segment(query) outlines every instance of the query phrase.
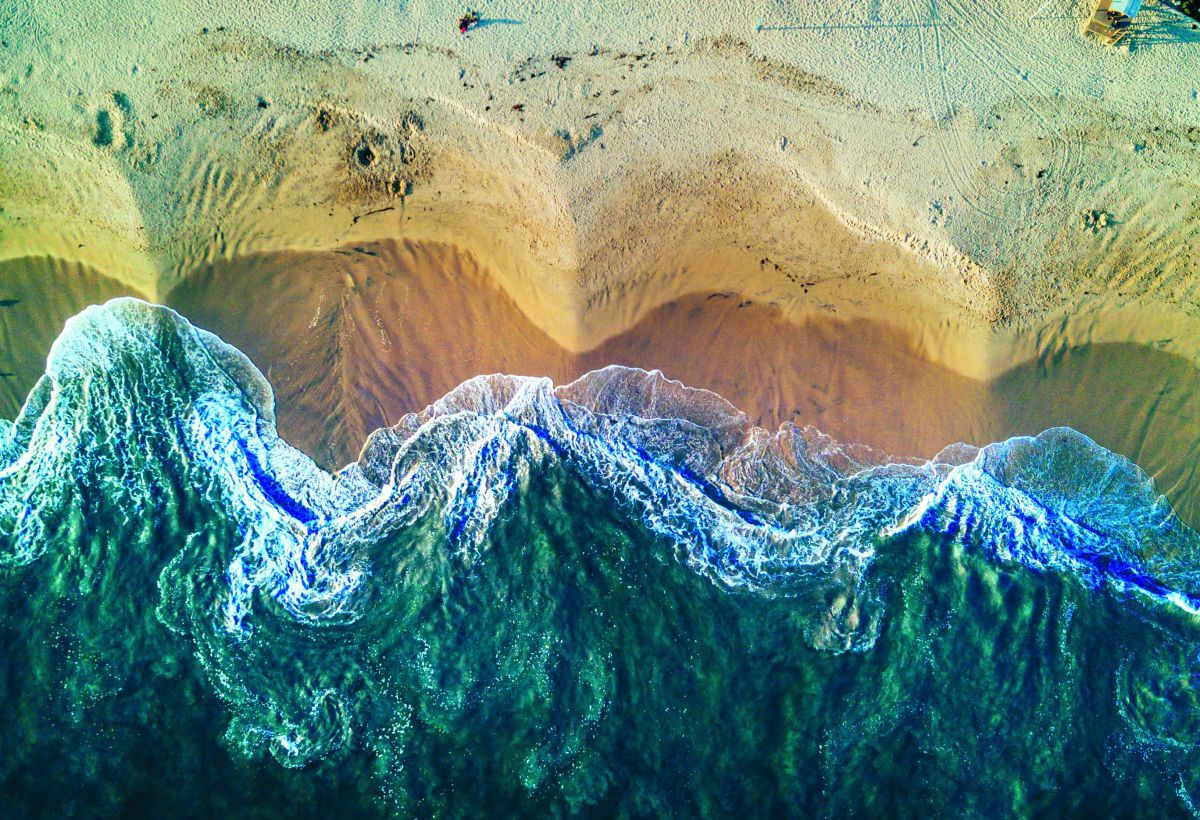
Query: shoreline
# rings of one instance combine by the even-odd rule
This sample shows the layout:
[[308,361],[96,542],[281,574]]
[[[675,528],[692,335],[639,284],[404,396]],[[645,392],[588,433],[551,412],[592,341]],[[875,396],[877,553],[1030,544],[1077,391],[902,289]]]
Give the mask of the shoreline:
[[[1193,36],[1181,15],[1159,9],[1158,25],[1179,35],[1105,49],[1062,19],[1011,27],[1025,9],[1008,0],[981,11],[949,1],[937,28],[896,31],[892,48],[881,50],[861,9],[810,9],[814,26],[836,10],[860,28],[794,31],[720,3],[694,16],[656,3],[616,21],[611,3],[585,2],[461,36],[450,25],[459,10],[440,2],[348,19],[340,5],[314,9],[304,22],[269,8],[250,21],[239,4],[217,0],[193,16],[168,4],[116,5],[106,18],[82,27],[70,3],[52,13],[22,0],[22,12],[0,23],[9,82],[0,99],[0,271],[20,303],[0,310],[22,355],[9,370],[31,371],[53,330],[89,300],[127,293],[172,306],[238,345],[271,372],[295,357],[298,388],[277,385],[309,428],[302,437],[325,462],[337,462],[369,432],[482,372],[545,373],[560,381],[607,356],[710,387],[776,424],[808,399],[785,363],[836,342],[830,371],[861,368],[901,397],[889,410],[847,386],[844,401],[858,400],[858,431],[831,413],[826,423],[910,452],[935,448],[957,416],[891,424],[940,383],[961,387],[961,419],[990,412],[972,383],[992,382],[1108,344],[1142,346],[1148,359],[1171,355],[1200,366],[1199,62],[1182,60]],[[770,360],[774,375],[744,389],[688,358],[691,324],[678,316],[698,304],[707,342],[740,350],[741,362]],[[388,285],[374,252],[412,266],[427,251],[463,276]],[[398,347],[407,333],[432,363],[411,367],[375,337],[380,331]],[[700,301],[721,293],[750,304],[754,319],[727,317]],[[339,392],[311,386],[321,368],[345,374]],[[435,332],[408,326],[422,310],[443,326]],[[269,308],[286,332],[257,333]],[[262,283],[241,274],[262,266],[274,271]],[[1196,428],[1188,422],[1174,434],[1183,445]],[[289,259],[312,270],[273,270]],[[6,377],[9,405],[20,390]]]
[[[244,352],[268,378],[277,397],[280,434],[330,470],[351,462],[370,433],[420,411],[472,377],[492,373],[549,377],[560,386],[609,363],[661,371],[669,378],[719,394],[768,431],[785,422],[810,425],[841,441],[868,446],[900,458],[931,458],[945,446],[961,441],[979,446],[1061,425],[1070,426],[1137,463],[1156,479],[1187,521],[1200,521],[1200,480],[1189,465],[1200,462],[1200,414],[1191,408],[1200,392],[1200,367],[1150,344],[1105,343],[1086,325],[1023,341],[1033,356],[981,381],[956,372],[925,356],[928,344],[880,321],[814,316],[796,322],[779,307],[726,291],[681,297],[649,310],[635,325],[581,354],[566,349],[532,323],[475,257],[440,246],[375,242],[337,253],[275,254],[213,266],[190,277],[165,303]],[[47,328],[45,349],[61,329],[52,304],[32,300],[0,309],[0,330],[8,337],[18,327]],[[103,298],[87,293],[68,266],[49,266],[25,275],[35,282],[61,278],[59,313]],[[10,400],[42,372],[31,354],[18,378],[5,378]],[[0,265],[0,288],[13,288],[15,272]]]

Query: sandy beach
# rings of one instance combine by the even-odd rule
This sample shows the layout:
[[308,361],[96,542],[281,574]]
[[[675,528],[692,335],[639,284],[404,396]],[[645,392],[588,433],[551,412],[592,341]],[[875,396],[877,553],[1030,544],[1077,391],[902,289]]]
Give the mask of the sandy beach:
[[[1189,410],[1200,347],[1200,30],[1168,4],[1149,5],[1134,36],[1112,49],[1079,34],[1080,3],[1051,4],[1042,14],[1008,0],[981,9],[965,3],[753,4],[581,4],[488,6],[483,26],[462,37],[452,25],[460,9],[444,3],[310,4],[302,15],[217,1],[184,12],[169,4],[119,4],[99,20],[82,3],[19,2],[3,24],[4,93],[0,95],[0,273],[5,413],[13,414],[63,320],[85,305],[125,292],[168,304],[247,351],[275,385],[284,432],[330,467],[350,460],[367,432],[435,399],[465,378],[487,371],[547,375],[561,382],[606,363],[636,364],[721,393],[767,426],[794,420],[901,455],[927,456],[956,439],[980,442],[1069,422],[1162,475],[1166,490],[1186,482],[1197,427]],[[1160,395],[1170,396],[1173,432],[1148,419],[1168,416]]]

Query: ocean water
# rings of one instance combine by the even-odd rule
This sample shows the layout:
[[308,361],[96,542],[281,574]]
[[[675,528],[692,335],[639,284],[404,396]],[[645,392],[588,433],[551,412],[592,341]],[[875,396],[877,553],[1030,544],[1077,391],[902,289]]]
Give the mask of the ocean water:
[[245,356],[167,309],[121,298],[70,320],[17,421],[0,428],[0,805],[4,817],[50,814],[319,815],[798,815],[1034,814],[1191,815],[1200,796],[1200,536],[1182,523],[1137,466],[1066,427],[981,448],[955,446],[928,462],[906,462],[805,428],[758,429],[723,399],[643,371],[612,366],[558,388],[545,379],[481,376],[368,440],[359,460],[332,476],[276,435],[271,389]]

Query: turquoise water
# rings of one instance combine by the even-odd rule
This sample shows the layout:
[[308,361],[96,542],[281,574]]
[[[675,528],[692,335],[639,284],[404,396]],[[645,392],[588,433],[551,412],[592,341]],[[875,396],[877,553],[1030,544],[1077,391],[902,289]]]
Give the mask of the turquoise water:
[[429,409],[371,437],[359,461],[331,476],[275,435],[271,389],[244,356],[166,309],[120,299],[70,321],[17,422],[0,429],[0,740],[0,799],[5,817],[48,813],[323,814],[871,815],[916,813],[1187,815],[1200,792],[1197,534],[1183,525],[1137,467],[1066,427],[985,447],[953,447],[931,462],[907,463],[797,427],[760,431],[721,398],[636,369],[606,368],[558,389],[545,380],[496,376],[469,381]]

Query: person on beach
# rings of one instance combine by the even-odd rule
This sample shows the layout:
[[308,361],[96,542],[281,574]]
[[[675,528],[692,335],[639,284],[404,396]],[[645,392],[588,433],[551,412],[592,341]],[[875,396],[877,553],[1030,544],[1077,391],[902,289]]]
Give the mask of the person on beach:
[[459,20],[459,28],[460,34],[465,34],[471,29],[475,27],[479,24],[481,17],[477,11],[469,9]]

